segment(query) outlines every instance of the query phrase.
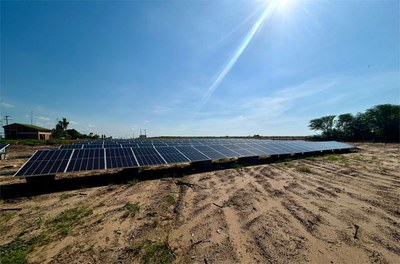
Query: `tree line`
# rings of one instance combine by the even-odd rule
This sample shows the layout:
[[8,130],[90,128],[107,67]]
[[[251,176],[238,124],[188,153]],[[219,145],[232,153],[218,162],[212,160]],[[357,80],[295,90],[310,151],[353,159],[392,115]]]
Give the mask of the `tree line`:
[[[100,137],[99,135],[91,133],[87,134],[83,134],[74,129],[67,129],[69,124],[69,121],[65,118],[61,118],[63,119],[59,120],[54,129],[52,129],[52,137],[56,139],[99,139]],[[105,138],[105,135],[102,135],[102,138]]]
[[309,121],[309,128],[315,131],[321,131],[321,135],[315,136],[319,139],[328,140],[359,141],[397,142],[400,142],[400,105],[388,104],[381,104],[368,109],[364,112],[355,114],[347,113],[336,116],[336,115],[325,116],[315,119]]

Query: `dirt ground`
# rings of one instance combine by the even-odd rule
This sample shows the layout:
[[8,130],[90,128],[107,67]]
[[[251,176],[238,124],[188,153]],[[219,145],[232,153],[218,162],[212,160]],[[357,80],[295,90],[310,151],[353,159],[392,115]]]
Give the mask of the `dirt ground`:
[[[400,263],[400,146],[396,144],[356,144],[359,148],[358,152],[282,161],[274,163],[198,173],[180,177],[159,175],[159,179],[145,180],[132,176],[121,182],[89,184],[83,180],[74,180],[72,175],[60,175],[61,179],[71,177],[57,187],[50,186],[44,191],[36,192],[22,180],[0,175],[0,263],[17,263],[26,259],[28,263],[294,263]],[[38,147],[10,146],[9,159],[0,161],[0,172],[15,171],[18,167],[4,168],[5,165],[22,165],[26,159],[20,156],[32,154]],[[108,177],[119,177],[117,173],[109,172]]]

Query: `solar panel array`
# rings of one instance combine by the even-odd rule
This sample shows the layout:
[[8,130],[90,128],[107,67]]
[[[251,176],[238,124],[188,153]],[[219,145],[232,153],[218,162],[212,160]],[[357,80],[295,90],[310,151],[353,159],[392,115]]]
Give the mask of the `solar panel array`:
[[8,144],[0,144],[0,151],[2,151],[10,145]]
[[267,140],[245,139],[198,139],[194,140],[142,140],[120,141],[93,141],[61,146],[59,150],[39,150],[31,157],[14,176],[37,176],[68,172],[72,172],[118,168],[129,168],[155,165],[214,160],[230,158],[265,156],[316,152],[318,151],[352,149],[354,147],[350,145],[334,141],[316,142],[308,142],[300,140]]

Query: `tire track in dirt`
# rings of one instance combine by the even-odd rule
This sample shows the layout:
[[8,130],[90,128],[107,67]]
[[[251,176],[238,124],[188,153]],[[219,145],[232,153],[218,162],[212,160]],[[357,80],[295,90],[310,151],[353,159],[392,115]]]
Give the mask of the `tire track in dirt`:
[[[344,179],[351,181],[358,180],[362,179],[363,181],[372,185],[376,185],[376,181],[373,180],[371,175],[357,173],[355,170],[350,167],[346,167],[344,168],[339,166],[335,164],[327,164],[321,161],[312,161],[303,160],[299,161],[305,165],[310,166],[316,169],[322,173],[325,173],[337,179],[341,180],[341,182],[346,183]],[[390,184],[392,183],[390,179],[383,178],[378,176],[374,173],[375,180],[386,181]]]
[[[182,209],[180,219],[187,219],[187,221],[182,221],[178,229],[187,230],[186,234],[182,235],[178,238],[175,238],[172,231],[171,242],[180,244],[179,248],[183,248],[186,250],[177,252],[184,262],[191,260],[196,259],[200,256],[208,261],[221,261],[248,262],[253,258],[248,254],[248,250],[245,246],[248,239],[242,235],[242,230],[238,220],[239,218],[235,211],[227,207],[234,205],[236,197],[235,194],[242,191],[248,181],[241,170],[230,170],[225,174],[220,175],[218,173],[214,176],[212,185],[223,185],[217,190],[211,187],[206,190],[202,189],[206,194],[199,194],[194,190],[187,189],[184,195],[184,200],[190,203]],[[212,256],[209,256],[209,252],[213,252],[214,249],[234,252],[230,258],[223,256],[216,259]],[[188,215],[192,211],[196,213],[189,218]],[[218,192],[218,197],[210,194]],[[235,235],[226,236],[226,233]],[[225,209],[223,204],[227,204]]]

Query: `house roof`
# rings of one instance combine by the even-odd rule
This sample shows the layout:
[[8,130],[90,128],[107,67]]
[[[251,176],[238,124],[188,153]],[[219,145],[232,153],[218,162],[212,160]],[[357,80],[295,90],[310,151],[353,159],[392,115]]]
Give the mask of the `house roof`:
[[6,127],[17,125],[27,127],[35,130],[42,131],[49,131],[49,132],[52,130],[45,128],[33,125],[27,124],[14,123],[9,125],[3,126],[3,128],[8,128]]

